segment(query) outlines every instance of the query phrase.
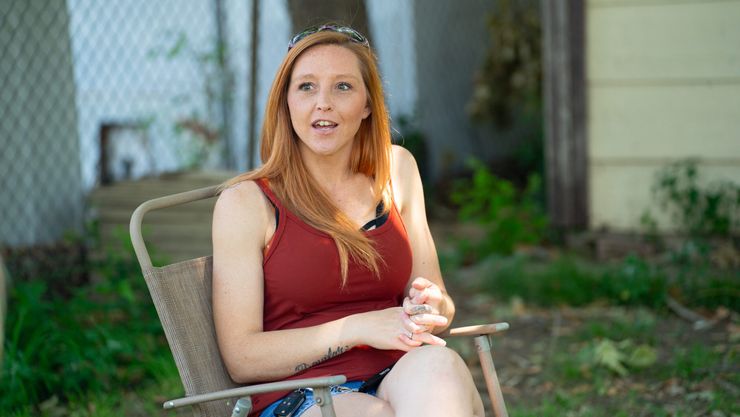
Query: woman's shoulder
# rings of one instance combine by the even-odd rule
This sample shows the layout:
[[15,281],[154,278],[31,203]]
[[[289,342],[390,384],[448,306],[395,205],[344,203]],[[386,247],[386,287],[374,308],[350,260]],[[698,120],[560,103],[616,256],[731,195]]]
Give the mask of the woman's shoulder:
[[236,204],[236,205],[248,203],[255,200],[255,197],[262,193],[262,192],[257,182],[259,180],[243,180],[228,186],[221,190],[218,196],[217,204],[228,205]]
[[413,155],[404,147],[397,145],[392,145],[391,179],[393,186],[393,192],[396,203],[399,208],[403,208],[407,203],[407,199],[415,195],[414,188],[420,184],[420,176],[417,164]]
[[391,180],[404,182],[410,180],[414,180],[419,177],[419,170],[415,159],[412,153],[405,148],[399,145],[392,145],[391,171],[391,175],[396,177]]
[[391,146],[392,152],[392,161],[394,165],[401,165],[416,164],[415,160],[411,152],[404,147],[400,145],[395,144]]
[[244,219],[252,222],[266,219],[270,208],[270,204],[257,182],[259,180],[243,180],[225,188],[220,192],[214,208],[214,217],[224,216],[232,220],[240,219]]

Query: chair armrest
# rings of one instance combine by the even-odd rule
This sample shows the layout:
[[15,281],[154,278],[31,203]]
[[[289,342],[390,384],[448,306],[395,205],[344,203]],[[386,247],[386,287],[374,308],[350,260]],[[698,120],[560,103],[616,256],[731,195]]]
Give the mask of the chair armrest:
[[169,409],[206,402],[231,398],[242,397],[276,391],[291,390],[308,387],[326,387],[343,384],[347,381],[345,375],[334,375],[336,376],[301,379],[268,383],[241,387],[202,394],[166,401],[163,405],[163,409]]
[[474,336],[487,335],[504,331],[510,328],[509,323],[503,322],[498,323],[494,323],[461,327],[449,329],[438,335],[438,336],[443,338],[447,337],[468,336]]

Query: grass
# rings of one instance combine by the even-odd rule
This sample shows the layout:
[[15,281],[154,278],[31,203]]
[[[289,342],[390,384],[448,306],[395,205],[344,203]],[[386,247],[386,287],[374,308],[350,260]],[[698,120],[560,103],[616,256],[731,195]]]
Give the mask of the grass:
[[88,266],[91,278],[87,284],[67,287],[61,292],[42,277],[32,276],[12,282],[8,296],[8,313],[0,382],[0,415],[42,415],[46,416],[69,415],[104,415],[102,410],[119,408],[128,402],[120,396],[132,386],[144,388],[170,379],[176,372],[161,326],[129,244],[106,252],[100,260],[91,260]]
[[[507,256],[493,255],[467,268],[460,268],[453,254],[442,258],[446,279],[455,299],[468,300],[458,305],[459,315],[469,315],[463,321],[509,321],[512,327],[510,331],[496,339],[497,365],[511,416],[691,416],[740,417],[740,406],[736,399],[740,394],[740,338],[738,334],[740,303],[740,271],[719,268],[701,260],[670,262],[633,257],[601,263],[577,255],[552,253],[547,256],[519,254]],[[678,317],[665,303],[669,296],[706,317],[716,316],[723,311],[722,319],[709,329],[695,330],[692,323]]]
[[577,332],[576,337],[581,340],[588,340],[605,338],[609,338],[617,340],[632,339],[637,339],[642,340],[648,343],[655,343],[657,335],[655,332],[659,318],[653,311],[640,307],[636,307],[627,314],[621,310],[614,310],[610,317],[603,319],[589,319]]
[[[624,309],[602,308],[600,319],[575,320],[562,325],[567,335],[557,339],[550,353],[536,348],[517,351],[517,355],[530,359],[541,371],[526,377],[515,385],[507,387],[507,381],[516,380],[516,371],[510,363],[498,361],[504,388],[509,394],[510,415],[514,417],[539,416],[685,416],[706,415],[731,417],[740,413],[737,397],[740,381],[737,370],[740,352],[738,344],[729,342],[723,330],[690,334],[690,326],[674,318],[630,308]],[[657,352],[656,360],[641,367],[626,366],[627,372],[621,375],[603,364],[594,361],[592,348],[605,340],[615,340],[615,346],[628,339],[630,346],[647,345]],[[499,348],[499,356],[507,354],[507,336],[503,336]],[[512,328],[526,326],[526,322],[511,318]],[[629,322],[641,322],[631,329]],[[663,333],[671,328],[682,331]],[[535,345],[530,341],[523,346]]]
[[[715,268],[705,263],[681,261],[672,266],[633,257],[603,265],[571,254],[540,258],[516,255],[490,257],[476,265],[467,282],[456,276],[447,256],[446,275],[450,287],[465,288],[462,294],[454,293],[461,316],[469,308],[470,321],[511,321],[512,328],[497,345],[498,364],[512,416],[594,416],[598,415],[691,416],[704,412],[727,417],[740,414],[736,401],[740,388],[737,314],[733,313],[716,327],[700,332],[673,316],[663,302],[669,294],[687,305],[710,313],[723,306],[737,313],[740,290],[740,272]],[[91,265],[94,278],[91,283],[59,294],[41,279],[13,283],[10,294],[0,392],[0,415],[16,417],[186,415],[190,410],[174,413],[160,411],[162,401],[182,395],[182,388],[160,325],[139,270],[129,249],[108,252],[102,261]],[[476,356],[469,348],[460,354]]]
[[[514,255],[510,256],[492,255],[475,266],[481,278],[478,283],[480,289],[507,301],[515,297],[540,306],[550,307],[563,305],[584,306],[596,303],[645,307],[657,310],[664,309],[669,295],[689,306],[711,308],[722,306],[740,312],[740,270],[715,268],[706,264],[673,265],[653,262],[634,256],[629,256],[622,260],[608,263],[596,262],[570,254],[562,254],[546,260],[534,259],[525,255]],[[442,256],[443,268],[448,272],[454,271],[461,266],[452,256]]]
[[133,388],[124,387],[105,393],[100,392],[88,393],[77,396],[68,396],[61,400],[58,396],[52,396],[37,404],[31,405],[17,409],[9,414],[2,414],[10,417],[60,417],[64,416],[75,417],[149,417],[157,415],[173,417],[191,415],[190,411],[186,409],[178,411],[164,411],[161,406],[165,400],[175,398],[183,395],[183,390],[174,363],[171,361],[162,367],[162,373],[155,378]]

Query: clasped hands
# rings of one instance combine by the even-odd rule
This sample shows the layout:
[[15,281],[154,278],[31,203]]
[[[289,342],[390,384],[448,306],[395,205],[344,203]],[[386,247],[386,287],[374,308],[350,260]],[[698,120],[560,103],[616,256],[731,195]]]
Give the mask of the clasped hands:
[[418,347],[425,343],[427,344],[445,346],[446,342],[442,339],[432,334],[435,327],[448,325],[448,319],[440,313],[439,308],[443,300],[443,294],[439,286],[424,278],[418,276],[412,283],[408,296],[404,298],[401,315],[402,329],[399,338],[410,347]]

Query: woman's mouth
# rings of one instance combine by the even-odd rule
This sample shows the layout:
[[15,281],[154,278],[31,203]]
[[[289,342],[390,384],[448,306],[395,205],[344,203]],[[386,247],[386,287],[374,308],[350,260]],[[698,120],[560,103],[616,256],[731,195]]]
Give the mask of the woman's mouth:
[[327,120],[318,120],[312,123],[312,128],[322,131],[326,132],[330,131],[338,126],[337,123]]

